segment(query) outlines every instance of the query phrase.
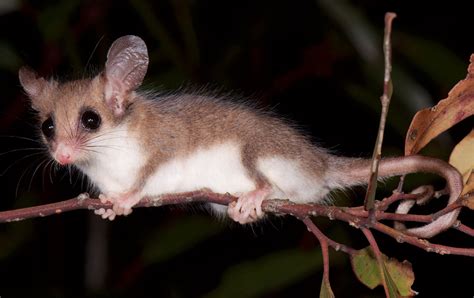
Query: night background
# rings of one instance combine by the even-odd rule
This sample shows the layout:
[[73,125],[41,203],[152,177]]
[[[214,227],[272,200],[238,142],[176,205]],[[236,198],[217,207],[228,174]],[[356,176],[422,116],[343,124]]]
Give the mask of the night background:
[[[189,85],[232,92],[259,102],[298,124],[318,143],[342,155],[367,157],[371,155],[378,124],[383,74],[382,38],[384,14],[388,11],[397,12],[393,30],[393,66],[394,94],[389,114],[383,153],[387,155],[402,155],[405,133],[415,112],[445,98],[454,84],[465,77],[470,54],[474,52],[472,6],[463,1],[373,1],[309,0],[291,1],[143,0],[121,1],[39,1],[1,0],[0,5],[0,81],[2,93],[0,103],[0,157],[1,211],[71,199],[86,188],[78,176],[61,170],[54,175],[39,165],[44,157],[31,154],[38,144],[21,138],[36,138],[37,130],[34,118],[18,80],[18,68],[27,64],[44,76],[65,79],[97,74],[103,66],[108,48],[117,37],[129,34],[139,35],[147,44],[151,60],[144,87],[159,90],[170,90]],[[315,297],[319,295],[322,275],[322,262],[318,242],[302,223],[290,217],[277,217],[253,226],[242,226],[213,218],[200,205],[137,209],[131,215],[107,222],[85,210],[0,225],[0,297]],[[473,297],[474,258],[429,253],[374,232],[383,254],[412,262],[416,278],[412,289],[420,292],[419,297]],[[336,297],[384,297],[383,288],[370,290],[356,280],[346,254],[331,250],[330,281]],[[434,140],[422,153],[447,160],[452,149],[473,127],[472,116]],[[314,221],[331,238],[358,249],[368,245],[361,232],[342,223],[319,218]],[[433,238],[433,242],[462,247],[474,247],[474,240],[465,234],[452,230]],[[336,204],[354,206],[362,204],[365,189],[361,187],[337,196]],[[411,175],[405,190],[426,182],[443,188],[443,180],[433,175]],[[378,198],[388,195],[398,182],[392,179],[380,187]],[[463,223],[474,227],[473,213],[464,210],[459,217]],[[442,208],[444,199],[433,207]]]

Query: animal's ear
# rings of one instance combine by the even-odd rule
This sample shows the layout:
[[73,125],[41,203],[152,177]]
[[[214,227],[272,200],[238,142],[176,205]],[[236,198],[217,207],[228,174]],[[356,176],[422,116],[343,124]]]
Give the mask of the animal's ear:
[[127,35],[119,38],[112,44],[108,52],[105,67],[105,98],[106,102],[116,116],[122,115],[131,101],[130,94],[140,86],[145,76],[148,66],[149,59],[146,45],[143,40],[139,37],[131,35]]
[[25,92],[32,98],[38,97],[48,83],[44,78],[38,76],[36,72],[28,67],[24,66],[19,69],[19,80]]
[[39,77],[37,73],[29,67],[24,66],[19,69],[19,80],[24,90],[30,98],[32,105],[33,109],[38,109],[38,106],[40,106],[40,96],[42,92],[52,84],[47,81],[42,77]]

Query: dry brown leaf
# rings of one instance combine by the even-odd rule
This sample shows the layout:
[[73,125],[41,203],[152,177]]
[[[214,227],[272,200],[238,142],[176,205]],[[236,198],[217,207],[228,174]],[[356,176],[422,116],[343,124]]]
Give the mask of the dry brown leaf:
[[474,196],[469,197],[467,200],[466,199],[463,203],[463,205],[467,207],[472,210],[474,210]]
[[427,144],[434,138],[451,127],[474,113],[474,53],[470,58],[470,64],[468,68],[468,73],[466,79],[459,81],[451,90],[448,94],[448,97],[442,100],[434,107],[421,110],[414,116],[411,123],[406,136],[405,147],[405,155],[416,154]]
[[[474,170],[471,170],[471,172],[467,174],[469,174],[468,178],[467,178],[461,195],[464,195],[470,193],[474,193]],[[474,209],[474,207],[470,209]],[[474,201],[473,204],[474,206]]]
[[474,166],[474,129],[457,144],[451,153],[449,160],[449,163],[455,167],[463,176],[464,183],[466,183]]
[[462,175],[464,184],[462,195],[473,191],[474,187],[474,176],[473,172],[474,168],[474,129],[456,145],[451,154],[449,159],[449,163],[455,167]]

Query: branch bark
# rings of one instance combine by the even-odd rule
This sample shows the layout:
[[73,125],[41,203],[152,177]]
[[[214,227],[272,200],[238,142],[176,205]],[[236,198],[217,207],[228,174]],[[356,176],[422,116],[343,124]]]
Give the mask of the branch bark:
[[[366,223],[370,213],[359,207],[352,208],[320,205],[314,204],[298,204],[285,200],[267,200],[262,203],[262,210],[267,213],[286,214],[301,218],[305,218],[309,216],[322,216],[347,222],[351,227],[359,228]],[[371,223],[372,228],[390,236],[398,242],[405,242],[430,252],[470,256],[474,256],[474,248],[461,248],[435,244],[389,227],[378,220],[388,220],[423,222],[429,222],[433,221],[433,215],[397,214],[377,210],[374,214],[376,222]],[[97,199],[90,198],[83,194],[75,198],[55,203],[26,208],[0,212],[0,222],[6,222],[19,221],[32,218],[48,216],[81,209],[96,210],[103,208],[107,209],[113,206],[109,203],[102,203]],[[163,195],[158,198],[145,198],[134,207],[157,207],[166,205],[199,202],[209,202],[225,205],[238,199],[230,194],[219,194],[204,190],[184,193]],[[452,227],[471,236],[474,232],[472,228],[460,224]],[[338,246],[341,250],[350,254],[352,251],[344,246]],[[330,246],[337,248],[336,242],[328,242]],[[390,197],[385,200],[395,200]],[[392,196],[399,196],[399,193]]]

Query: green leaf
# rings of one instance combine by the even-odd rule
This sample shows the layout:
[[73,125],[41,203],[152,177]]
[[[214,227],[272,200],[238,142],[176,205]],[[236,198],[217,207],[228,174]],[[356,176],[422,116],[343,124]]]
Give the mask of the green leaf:
[[[404,296],[412,296],[416,293],[411,288],[414,281],[414,275],[411,264],[407,261],[399,262],[398,260],[382,255],[383,259],[383,269],[385,278],[390,294],[395,293],[393,297]],[[377,261],[370,247],[360,250],[355,254],[351,256],[351,262],[354,272],[359,280],[365,285],[371,289],[373,289],[379,285],[382,285],[382,280]]]
[[188,216],[190,217],[180,218],[171,224],[159,229],[152,235],[144,246],[145,247],[142,256],[145,264],[149,264],[163,261],[172,258],[181,253],[194,247],[195,245],[216,234],[221,230],[221,226],[214,220],[208,217],[200,216]]
[[388,271],[385,265],[385,263],[382,263],[382,268],[384,276],[384,279],[386,283],[389,294],[389,297],[397,298],[400,297],[398,289],[396,285]]
[[320,298],[333,298],[335,297],[330,285],[329,280],[325,280],[323,277],[320,292]]
[[320,269],[322,266],[321,249],[317,249],[307,252],[296,249],[281,251],[266,255],[256,260],[244,262],[231,267],[224,273],[220,285],[210,293],[204,296],[208,298],[221,297],[231,298],[234,297],[256,297],[270,291],[280,289],[285,287],[308,276],[316,270]]

